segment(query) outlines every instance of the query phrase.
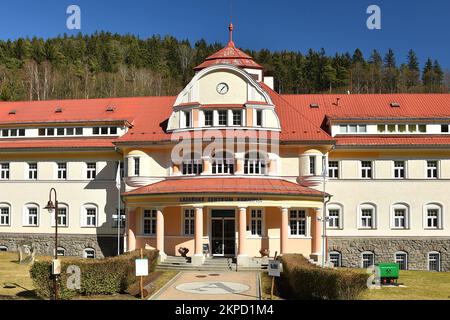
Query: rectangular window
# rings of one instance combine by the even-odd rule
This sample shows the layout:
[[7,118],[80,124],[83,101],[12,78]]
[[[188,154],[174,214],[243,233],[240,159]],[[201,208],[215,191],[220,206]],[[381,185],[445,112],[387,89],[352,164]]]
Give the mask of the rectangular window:
[[83,135],[83,129],[82,127],[78,127],[76,128],[75,129],[75,134],[78,135]]
[[373,210],[371,209],[363,209],[361,212],[361,227],[363,228],[372,229],[374,226],[374,217]]
[[449,125],[447,124],[442,124],[441,127],[441,133],[449,133]]
[[340,125],[340,133],[348,133],[348,126],[346,125]]
[[190,128],[191,126],[191,112],[189,111],[185,111],[184,114],[185,124],[185,128]]
[[417,125],[415,124],[409,124],[408,127],[408,131],[411,133],[416,133],[417,131]]
[[3,226],[8,226],[10,223],[10,211],[9,207],[0,207],[0,225]]
[[424,124],[419,124],[418,127],[420,133],[426,133],[427,131],[427,126]]
[[339,253],[335,252],[329,254],[329,261],[334,264],[332,265],[335,267],[340,267],[342,266],[341,261],[341,255]]
[[356,125],[349,125],[349,133],[356,133],[358,132],[357,128],[359,127]]
[[306,212],[303,210],[290,210],[289,214],[289,218],[290,234],[294,236],[305,236],[306,234]]
[[54,136],[55,134],[55,129],[53,128],[47,128],[47,136]]
[[407,254],[405,253],[396,253],[395,256],[395,264],[396,262],[399,266],[399,269],[402,270],[406,270],[408,269],[407,262]]
[[2,137],[8,137],[9,135],[9,130],[7,129],[3,129],[2,132]]
[[364,268],[366,269],[375,264],[374,254],[372,253],[364,253],[362,256],[362,268]]
[[204,116],[205,126],[213,126],[213,111],[204,111]]
[[101,134],[104,135],[108,135],[108,129],[110,128],[106,127],[102,127],[101,130]]
[[117,131],[118,133],[117,128],[118,127],[110,127],[109,130],[110,130],[110,134],[113,135],[117,135]]
[[226,110],[220,110],[218,111],[219,125],[222,126],[227,126],[228,124],[228,116],[227,118],[228,111]]
[[65,132],[65,129],[63,128],[57,128],[57,135],[60,136],[64,136]]
[[394,212],[394,228],[397,228],[402,229],[406,228],[406,210],[404,209],[395,209]]
[[338,161],[329,161],[328,166],[328,174],[329,178],[336,179],[340,178],[339,177],[339,165]]
[[428,209],[427,212],[427,223],[426,221],[427,228],[438,229],[439,227],[439,210],[437,209]]
[[94,127],[93,130],[93,135],[99,135],[100,133],[100,128],[98,127]]
[[328,227],[334,229],[339,229],[340,227],[340,210],[336,209],[330,209],[328,212]]
[[57,174],[58,180],[66,180],[67,178],[67,163],[58,163],[57,166]]
[[254,236],[262,236],[262,218],[263,220],[262,214],[262,210],[260,209],[252,209],[251,212],[251,221],[250,219],[251,227],[251,234]]
[[67,208],[63,207],[64,208],[58,208],[58,226],[64,226],[62,227],[68,226],[68,217]]
[[87,179],[90,180],[94,180],[96,177],[97,165],[94,161],[94,163],[87,163]]
[[75,135],[74,134],[74,128],[67,128],[66,131],[66,135],[71,136]]
[[233,125],[236,126],[241,126],[242,124],[242,111],[240,110],[234,110],[232,111],[233,117]]
[[140,158],[136,157],[134,159],[134,174],[135,176],[139,176],[140,174]]
[[437,179],[438,177],[438,162],[436,161],[427,161],[427,178],[432,179]]
[[429,253],[428,256],[428,269],[429,271],[433,271],[440,272],[440,254],[438,253]]
[[261,110],[256,110],[256,126],[261,127],[263,126],[263,111]]
[[184,212],[184,235],[191,236],[195,234],[195,209],[185,209]]
[[406,124],[399,124],[398,127],[398,132],[403,133],[407,132],[406,131]]
[[20,137],[24,137],[25,135],[25,129],[20,129],[18,130],[19,134]]
[[[125,228],[126,224],[126,218],[125,211],[126,210],[122,209],[120,211],[120,228]],[[118,228],[119,220],[118,209],[116,209],[115,213],[113,216],[113,228]]]
[[152,236],[156,235],[157,212],[156,210],[144,210],[143,227],[143,234],[146,235]]
[[398,179],[404,179],[406,176],[405,171],[405,161],[394,161],[394,177]]
[[361,133],[366,133],[367,131],[367,126],[365,125],[358,125],[358,132]]
[[10,132],[10,136],[12,137],[16,137],[18,133],[17,129],[11,129]]
[[45,136],[46,134],[46,129],[44,128],[39,128],[38,131],[38,135],[41,136]]
[[89,227],[93,227],[97,226],[97,209],[94,207],[89,207],[85,209],[86,211],[86,222],[85,226]]
[[37,180],[38,176],[38,172],[37,163],[28,163],[28,176],[29,180]]
[[10,178],[10,164],[8,163],[0,163],[0,180],[9,180]]
[[380,133],[384,133],[386,130],[386,125],[384,124],[381,124],[377,125],[377,131]]
[[372,173],[372,161],[361,161],[361,177],[364,179],[371,179],[373,178]]
[[38,211],[37,207],[27,207],[27,225],[30,226],[38,226]]
[[316,157],[314,156],[310,156],[309,159],[309,174],[312,175],[316,175]]

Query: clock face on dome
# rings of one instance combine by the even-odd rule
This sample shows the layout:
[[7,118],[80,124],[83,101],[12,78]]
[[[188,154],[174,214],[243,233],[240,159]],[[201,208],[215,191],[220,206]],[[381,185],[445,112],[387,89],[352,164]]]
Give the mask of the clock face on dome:
[[228,85],[225,83],[220,83],[218,84],[216,89],[219,94],[224,95],[227,93],[228,93],[229,89]]

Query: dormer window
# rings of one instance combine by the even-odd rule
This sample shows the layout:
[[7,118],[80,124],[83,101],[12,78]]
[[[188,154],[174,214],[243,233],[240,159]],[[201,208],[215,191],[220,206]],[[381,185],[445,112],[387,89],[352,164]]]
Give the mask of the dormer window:
[[218,113],[219,126],[227,126],[228,124],[227,110],[219,110]]
[[207,126],[213,126],[213,111],[207,110],[205,111],[204,112],[204,125]]
[[234,110],[232,111],[233,117],[233,125],[236,126],[241,126],[242,124],[242,111],[240,110]]
[[262,127],[263,123],[263,111],[261,110],[256,110],[256,126],[261,127]]

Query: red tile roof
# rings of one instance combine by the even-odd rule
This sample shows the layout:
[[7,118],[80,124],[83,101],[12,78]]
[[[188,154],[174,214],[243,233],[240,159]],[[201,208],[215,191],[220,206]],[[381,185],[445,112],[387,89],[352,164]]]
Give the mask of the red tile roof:
[[442,136],[434,135],[427,135],[413,136],[409,135],[405,136],[392,136],[388,135],[384,136],[378,135],[371,135],[367,136],[340,136],[336,137],[337,143],[336,142],[337,147],[341,146],[343,147],[360,146],[375,146],[379,147],[384,146],[390,147],[395,146],[434,146],[432,147],[441,146],[450,146],[450,136],[440,135]]
[[88,138],[79,138],[55,139],[51,138],[47,139],[0,139],[0,150],[29,149],[63,149],[86,148],[114,148],[113,141],[116,139],[112,138],[105,138],[101,139],[95,138]]
[[309,188],[300,185],[295,183],[280,179],[260,178],[231,178],[199,178],[177,179],[170,179],[142,187],[123,194],[126,196],[139,195],[153,195],[189,193],[197,194],[212,193],[221,193],[219,194],[233,193],[259,195],[269,194],[276,195],[316,196],[323,196],[322,192]]
[[227,46],[210,56],[205,59],[201,64],[194,68],[194,70],[200,70],[208,67],[213,65],[222,64],[230,64],[239,67],[243,68],[262,69],[262,67],[254,61],[252,57],[246,54],[239,49],[235,47],[234,43],[230,41]]

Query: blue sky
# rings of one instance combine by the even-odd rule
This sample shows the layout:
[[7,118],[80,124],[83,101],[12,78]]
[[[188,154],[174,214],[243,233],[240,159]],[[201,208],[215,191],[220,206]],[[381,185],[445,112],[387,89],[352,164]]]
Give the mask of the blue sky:
[[[390,47],[394,49],[398,62],[403,62],[409,48],[415,49],[422,63],[429,56],[438,59],[444,68],[450,69],[450,43],[449,38],[450,24],[450,0],[425,0],[414,1],[408,0],[316,0],[312,1],[296,0],[233,0],[233,21],[235,25],[235,42],[239,47],[251,49],[294,50],[304,52],[309,48],[319,49],[323,46],[328,54],[339,52],[353,52],[355,48],[360,47],[367,56],[374,47],[383,53]],[[0,0],[0,39],[14,39],[27,36],[50,37],[65,33],[71,34],[76,32],[66,29],[66,8],[71,4],[80,5],[82,12],[82,33],[90,33],[100,30],[122,33],[132,33],[144,37],[156,34],[170,34],[180,39],[188,39],[194,42],[203,37],[209,42],[219,42],[226,43],[228,38],[227,28],[230,18],[230,0],[129,0],[125,1],[111,0],[39,0]],[[367,7],[373,4],[380,6],[382,14],[382,30],[370,30],[366,28]]]

